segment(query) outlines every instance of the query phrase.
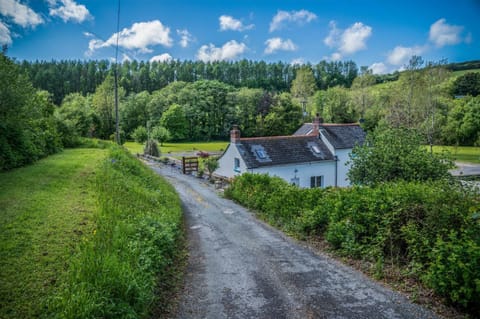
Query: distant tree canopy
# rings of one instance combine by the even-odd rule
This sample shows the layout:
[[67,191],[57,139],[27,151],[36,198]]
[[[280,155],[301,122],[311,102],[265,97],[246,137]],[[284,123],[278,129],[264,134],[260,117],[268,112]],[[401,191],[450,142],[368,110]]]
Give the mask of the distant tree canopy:
[[[234,62],[222,61],[215,62],[189,61],[149,62],[135,61],[125,61],[119,68],[119,85],[124,88],[127,95],[144,91],[152,92],[164,88],[169,84],[177,81],[192,82],[203,80],[216,80],[237,87],[259,88],[268,91],[281,92],[289,90],[298,70],[307,68],[312,71],[318,89],[324,89],[339,85],[349,88],[359,71],[354,61],[334,61],[330,62],[322,61],[315,65],[300,66],[282,62],[272,63],[244,60]],[[108,61],[103,60],[99,61],[53,61],[49,62],[41,61],[32,62],[24,61],[19,64],[23,72],[27,73],[34,87],[48,91],[52,94],[54,103],[59,105],[67,94],[79,92],[83,95],[93,93],[109,74],[113,75],[112,64]]]
[[469,95],[474,97],[480,94],[480,72],[468,72],[461,76],[460,76],[455,80],[453,88],[453,94],[463,96]]

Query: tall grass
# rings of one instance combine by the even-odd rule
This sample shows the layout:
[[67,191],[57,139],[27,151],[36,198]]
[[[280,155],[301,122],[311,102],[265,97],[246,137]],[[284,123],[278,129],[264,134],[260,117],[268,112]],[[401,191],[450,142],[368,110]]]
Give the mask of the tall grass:
[[121,148],[113,146],[108,156],[97,173],[98,211],[95,217],[95,226],[91,233],[85,236],[69,266],[69,270],[63,279],[63,284],[59,293],[51,299],[49,316],[60,318],[141,318],[147,316],[154,305],[163,304],[168,296],[162,295],[162,287],[167,287],[174,268],[173,262],[178,252],[179,240],[182,234],[181,222],[182,218],[180,201],[173,188]]
[[0,173],[0,318],[37,318],[45,311],[44,302],[57,288],[61,275],[65,270],[65,265],[71,257],[71,249],[78,244],[85,233],[91,233],[93,228],[93,216],[96,209],[95,171],[107,153],[104,149],[83,149],[69,149],[41,160],[31,165]]

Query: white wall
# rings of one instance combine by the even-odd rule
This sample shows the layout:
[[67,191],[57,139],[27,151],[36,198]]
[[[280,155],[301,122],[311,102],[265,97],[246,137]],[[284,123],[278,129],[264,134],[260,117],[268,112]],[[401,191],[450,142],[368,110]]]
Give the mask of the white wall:
[[350,186],[350,183],[347,176],[350,166],[345,164],[349,161],[349,155],[351,151],[351,149],[337,149],[336,151],[336,155],[338,158],[338,163],[337,161],[338,167],[338,173],[337,178],[338,186],[343,187]]
[[[233,144],[230,144],[225,152],[219,159],[219,169],[215,170],[215,174],[218,175],[229,178],[231,178],[237,175],[247,172],[247,168],[238,151],[237,147]],[[234,170],[234,158],[238,158],[240,162],[240,166],[238,171]]]
[[[309,163],[273,166],[258,168],[251,170],[253,173],[268,174],[271,176],[277,176],[285,180],[289,183],[296,176],[299,180],[299,186],[303,188],[310,188],[310,178],[313,176],[323,176],[324,183],[323,187],[334,186],[335,180],[335,162],[331,161],[326,161],[324,162]],[[297,172],[295,175],[295,168]]]

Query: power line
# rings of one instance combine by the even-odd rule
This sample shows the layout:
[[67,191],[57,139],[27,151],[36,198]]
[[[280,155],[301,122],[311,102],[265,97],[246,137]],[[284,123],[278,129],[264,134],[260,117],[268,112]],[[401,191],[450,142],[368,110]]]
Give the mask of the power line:
[[117,21],[116,45],[115,52],[115,58],[114,75],[115,89],[114,87],[115,95],[115,122],[116,120],[115,126],[116,130],[115,131],[115,135],[116,143],[120,145],[121,144],[119,130],[119,121],[118,100],[118,50],[119,36],[120,14],[120,0],[118,0]]

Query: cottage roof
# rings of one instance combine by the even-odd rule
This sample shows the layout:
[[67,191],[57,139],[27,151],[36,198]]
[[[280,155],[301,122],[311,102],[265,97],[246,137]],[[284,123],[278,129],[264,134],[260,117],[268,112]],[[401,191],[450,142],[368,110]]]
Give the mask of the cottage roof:
[[[334,148],[339,149],[353,148],[357,144],[361,145],[364,142],[366,134],[359,124],[354,123],[350,124],[331,124],[323,123],[325,124],[320,124],[319,128],[322,133],[325,137],[332,145]],[[313,130],[313,123],[304,123],[294,134],[294,136],[302,136],[311,134]]]
[[361,128],[359,124],[320,124],[320,130],[321,134],[330,142],[335,149],[341,149],[352,148],[356,145],[362,145],[365,140],[366,135],[365,131]]
[[273,136],[275,137],[242,138],[235,144],[247,167],[252,168],[288,164],[315,162],[333,160],[333,156],[324,143],[316,136]]

